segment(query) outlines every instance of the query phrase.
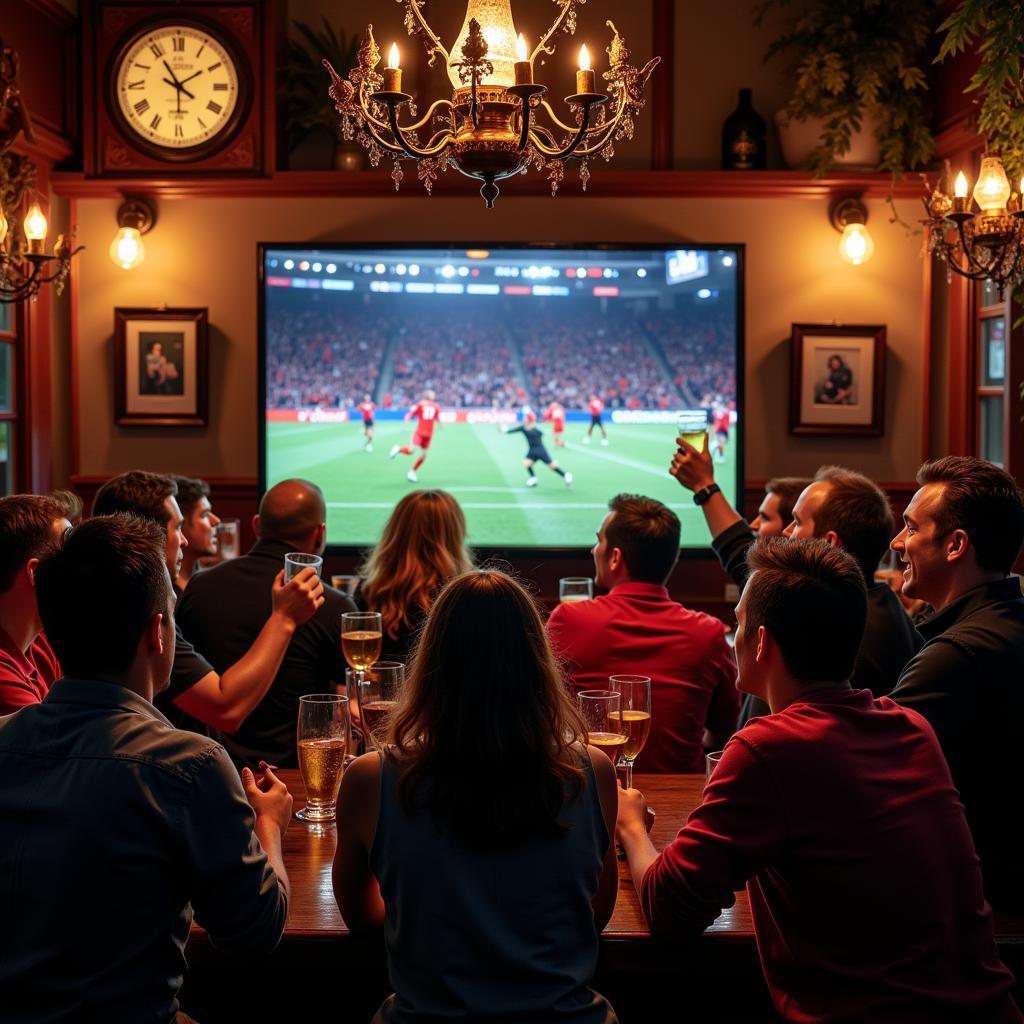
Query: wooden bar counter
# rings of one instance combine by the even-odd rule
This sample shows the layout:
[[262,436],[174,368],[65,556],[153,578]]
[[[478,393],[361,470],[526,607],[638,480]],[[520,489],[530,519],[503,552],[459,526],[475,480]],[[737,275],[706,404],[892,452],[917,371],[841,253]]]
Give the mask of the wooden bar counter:
[[[337,838],[334,825],[315,827],[294,819],[283,842],[291,893],[286,933],[278,950],[266,960],[244,963],[213,950],[201,929],[194,928],[187,951],[191,971],[183,995],[183,1008],[203,1024],[223,1019],[284,1020],[280,1013],[297,1010],[296,992],[303,992],[303,1019],[318,1019],[321,1011],[345,1022],[367,1020],[387,990],[385,952],[381,936],[357,937],[349,933],[334,900],[330,876]],[[683,947],[672,948],[653,942],[624,862],[619,863],[619,893],[613,917],[601,936],[599,967],[593,986],[611,999],[623,1023],[656,1019],[648,1015],[669,998],[680,1011],[714,1013],[719,1021],[758,1022],[775,1020],[758,961],[749,905],[745,892],[737,892],[734,906],[724,911],[702,937]],[[634,780],[657,814],[650,836],[659,850],[668,844],[699,802],[704,780],[702,775],[637,775]],[[997,918],[997,933],[1001,954],[1020,980],[1024,971],[1024,918]],[[281,771],[299,809],[304,803],[304,788],[298,770]],[[348,1012],[339,1017],[339,999]],[[287,1002],[278,1002],[282,991],[289,994]]]

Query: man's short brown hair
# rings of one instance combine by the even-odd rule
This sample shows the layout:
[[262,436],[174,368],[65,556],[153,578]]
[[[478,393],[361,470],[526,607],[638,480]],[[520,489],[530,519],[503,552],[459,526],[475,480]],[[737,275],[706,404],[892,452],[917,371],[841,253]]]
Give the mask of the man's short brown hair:
[[93,516],[103,516],[118,513],[129,513],[151,519],[166,527],[168,518],[165,505],[166,499],[177,495],[177,485],[171,476],[136,470],[123,473],[108,480],[97,492],[94,499],[92,512]]
[[667,580],[679,556],[680,522],[676,514],[661,502],[647,497],[629,494],[619,494],[610,500],[609,508],[614,514],[605,531],[607,548],[618,547],[622,554],[630,579],[639,582],[662,584]]
[[198,478],[191,478],[175,474],[172,478],[177,488],[176,498],[183,517],[187,520],[203,498],[209,498],[211,490],[207,482]]
[[844,547],[856,560],[866,580],[873,580],[875,571],[896,532],[894,518],[888,497],[874,482],[864,475],[839,466],[822,466],[815,475],[814,482],[828,482],[829,490],[814,518],[815,534],[820,537],[829,531],[834,531]]
[[985,460],[970,456],[948,456],[922,464],[917,475],[917,482],[922,486],[930,484],[945,484],[942,499],[934,514],[935,525],[940,535],[945,535],[956,529],[963,529],[974,548],[978,567],[987,571],[1010,572],[1024,542],[1024,500],[1012,476],[1004,470]]
[[864,632],[867,610],[864,577],[855,559],[844,550],[819,539],[790,539],[774,537],[761,539],[750,548],[747,557],[751,572],[744,591],[744,635],[750,643],[753,635],[762,624],[779,646],[786,668],[798,680],[846,681],[851,677]]
[[793,508],[800,494],[812,481],[806,478],[792,477],[777,477],[769,480],[765,486],[766,493],[779,497],[779,513],[784,526],[788,526],[793,517]]
[[41,558],[57,546],[58,540],[54,530],[54,523],[67,517],[72,505],[65,499],[66,492],[58,492],[52,496],[21,494],[0,498],[0,593],[10,589],[19,570],[32,558]]
[[170,610],[170,581],[164,558],[165,533],[151,517],[120,514],[91,518],[66,534],[61,544],[39,563],[36,573],[36,595],[44,631],[67,675],[93,679],[122,672],[130,666],[143,634],[153,616]]

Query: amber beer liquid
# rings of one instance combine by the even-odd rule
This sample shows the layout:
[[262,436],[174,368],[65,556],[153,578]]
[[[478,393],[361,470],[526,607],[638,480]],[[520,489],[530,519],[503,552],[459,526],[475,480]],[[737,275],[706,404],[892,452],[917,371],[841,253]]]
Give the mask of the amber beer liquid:
[[588,735],[588,743],[603,751],[615,765],[625,748],[629,738],[625,733],[599,732],[590,731]]
[[344,761],[348,748],[347,740],[339,738],[324,739],[303,739],[298,742],[298,760],[307,795],[307,803],[312,809],[334,807],[342,777]]
[[359,630],[341,633],[343,656],[350,667],[359,671],[365,671],[379,659],[382,645],[382,635],[380,631]]
[[362,717],[368,731],[375,738],[385,730],[388,717],[395,711],[398,701],[379,699],[364,703],[361,708]]
[[707,435],[707,431],[703,430],[698,432],[679,432],[680,437],[699,451],[703,451],[704,446]]
[[627,710],[620,712],[609,712],[609,726],[619,727],[625,732],[628,738],[621,756],[629,760],[635,759],[645,746],[649,735],[651,724],[651,714],[641,710]]

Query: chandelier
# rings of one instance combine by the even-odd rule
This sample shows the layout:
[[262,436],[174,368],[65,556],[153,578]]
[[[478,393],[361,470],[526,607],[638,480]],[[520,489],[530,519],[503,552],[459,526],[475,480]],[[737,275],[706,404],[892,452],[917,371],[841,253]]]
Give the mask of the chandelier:
[[661,57],[654,57],[640,70],[631,65],[627,44],[610,20],[606,23],[614,35],[607,51],[610,69],[602,74],[607,92],[600,92],[586,47],[582,46],[574,93],[565,97],[571,123],[561,120],[545,97],[548,87],[533,80],[534,59],[555,53],[554,38],[575,32],[577,9],[586,0],[554,0],[558,13],[529,56],[523,35],[516,35],[509,0],[469,0],[463,25],[450,54],[422,15],[423,0],[396,0],[404,5],[407,32],[421,35],[432,65],[443,60],[453,90],[451,99],[436,99],[421,118],[402,125],[398,117],[404,106],[410,119],[419,116],[412,96],[402,91],[398,48],[393,44],[382,76],[376,71],[381,56],[369,25],[358,53],[358,64],[344,80],[325,58],[323,62],[331,78],[329,93],[340,116],[342,137],[355,138],[367,149],[373,167],[386,155],[394,160],[392,175],[397,190],[404,176],[401,164],[404,159],[416,160],[419,178],[429,194],[438,175],[453,166],[464,175],[482,181],[480,192],[490,209],[499,193],[496,181],[534,169],[547,171],[553,196],[564,177],[565,162],[571,158],[580,160],[580,182],[585,191],[590,174],[588,159],[599,154],[607,161],[614,156],[613,142],[634,135],[634,117],[644,106],[643,89]]
[[989,154],[983,156],[978,180],[973,191],[973,199],[979,210],[975,213],[968,198],[969,182],[962,171],[957,174],[952,197],[939,184],[924,202],[930,229],[929,251],[947,265],[947,280],[951,280],[953,272],[971,280],[988,280],[997,286],[1001,302],[1006,288],[1024,279],[1024,212],[1021,208],[1021,196],[1024,192],[1024,177],[1021,181],[1021,193],[1013,194],[1000,158]]
[[[13,303],[35,296],[44,284],[53,283],[57,294],[61,293],[70,271],[71,258],[80,250],[62,235],[57,236],[52,253],[45,253],[47,225],[35,191],[36,167],[28,157],[10,150],[19,133],[29,142],[34,141],[30,117],[17,87],[18,55],[0,39],[0,303]],[[23,208],[26,212],[18,232],[18,219]]]

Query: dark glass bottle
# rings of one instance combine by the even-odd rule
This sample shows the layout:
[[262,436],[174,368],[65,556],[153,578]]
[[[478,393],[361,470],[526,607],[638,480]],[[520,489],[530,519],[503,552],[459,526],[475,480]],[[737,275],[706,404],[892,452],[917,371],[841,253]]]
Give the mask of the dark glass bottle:
[[722,170],[762,170],[766,168],[766,123],[753,107],[751,100],[752,91],[748,88],[739,89],[739,105],[723,124],[722,139]]

